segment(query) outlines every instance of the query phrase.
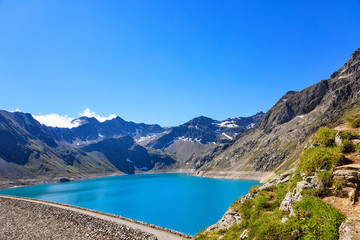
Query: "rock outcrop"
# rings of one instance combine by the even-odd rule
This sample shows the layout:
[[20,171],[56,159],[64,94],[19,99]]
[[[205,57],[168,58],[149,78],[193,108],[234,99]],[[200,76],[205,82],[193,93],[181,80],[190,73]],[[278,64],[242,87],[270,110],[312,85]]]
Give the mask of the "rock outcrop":
[[293,192],[289,191],[288,192],[280,205],[279,210],[283,211],[290,212],[290,216],[295,216],[293,209],[293,207],[294,203],[301,200],[302,198],[301,192],[306,189],[316,188],[320,185],[318,181],[316,180],[316,176],[307,176],[309,177],[304,177],[302,181],[297,182],[296,188],[292,191]]
[[235,225],[240,223],[242,219],[239,213],[234,210],[230,208],[224,215],[221,220],[207,228],[206,231],[212,231],[216,230],[225,229],[227,230],[231,227]]

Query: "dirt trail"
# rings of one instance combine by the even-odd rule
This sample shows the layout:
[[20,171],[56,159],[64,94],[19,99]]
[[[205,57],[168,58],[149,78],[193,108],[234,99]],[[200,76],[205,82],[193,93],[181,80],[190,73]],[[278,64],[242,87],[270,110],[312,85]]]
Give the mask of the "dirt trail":
[[358,202],[354,204],[350,204],[348,199],[331,196],[323,198],[324,201],[330,204],[335,208],[340,210],[346,217],[348,221],[350,221],[351,225],[353,225],[353,229],[354,235],[353,234],[354,239],[360,239],[360,203]]

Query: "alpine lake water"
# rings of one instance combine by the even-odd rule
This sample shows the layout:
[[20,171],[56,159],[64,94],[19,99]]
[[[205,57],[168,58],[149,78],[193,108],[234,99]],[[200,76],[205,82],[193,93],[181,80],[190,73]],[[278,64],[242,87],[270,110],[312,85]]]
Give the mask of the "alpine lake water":
[[208,226],[217,222],[236,199],[247,193],[252,186],[260,183],[254,180],[235,180],[215,179],[199,177],[192,177],[187,174],[169,173],[163,174],[147,174],[106,177],[70,182],[37,185],[3,190],[0,194],[19,196],[44,200],[67,204],[91,209],[114,214],[165,227],[189,234],[194,235]]

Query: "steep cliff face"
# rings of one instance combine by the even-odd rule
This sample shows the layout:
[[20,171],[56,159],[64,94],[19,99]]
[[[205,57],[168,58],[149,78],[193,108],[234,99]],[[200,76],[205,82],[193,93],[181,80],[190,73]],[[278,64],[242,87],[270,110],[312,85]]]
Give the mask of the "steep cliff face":
[[[200,157],[194,159],[194,163],[197,169],[195,175],[215,177],[225,171],[236,173],[240,171],[252,171],[269,172],[278,169],[285,169],[298,160],[299,156],[311,135],[321,126],[333,124],[341,119],[345,112],[355,108],[359,106],[360,82],[360,48],[352,54],[348,62],[328,79],[322,81],[299,92],[290,91],[284,96],[268,111],[260,122],[253,128],[245,132],[232,144],[227,144],[211,149],[206,153]],[[227,176],[231,177],[231,173]]]

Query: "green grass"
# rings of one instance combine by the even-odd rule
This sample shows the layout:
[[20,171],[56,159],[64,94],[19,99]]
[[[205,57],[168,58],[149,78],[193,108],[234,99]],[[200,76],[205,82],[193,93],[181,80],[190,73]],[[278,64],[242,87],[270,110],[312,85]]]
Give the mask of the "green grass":
[[[306,239],[333,240],[338,239],[338,229],[344,217],[340,212],[318,198],[310,195],[304,195],[303,200],[295,203],[294,207],[295,217],[288,217],[288,213],[277,210],[281,202],[274,200],[274,196],[278,197],[282,199],[286,191],[282,191],[287,187],[281,186],[272,191],[260,193],[255,199],[248,199],[243,203],[237,205],[237,209],[243,217],[243,219],[240,224],[231,227],[228,231],[224,230],[220,230],[209,233],[201,233],[196,236],[196,240],[213,239],[222,239],[227,240],[238,239],[240,234],[248,228],[249,239],[271,240],[276,239],[282,240],[289,239]],[[281,221],[284,216],[287,216],[289,220],[284,223]]]
[[317,177],[324,187],[330,187],[332,186],[332,182],[333,178],[331,171],[326,170],[324,171],[320,171],[317,175]]
[[359,128],[360,126],[360,115],[358,114],[354,115],[349,116],[351,117],[346,118],[346,121],[350,127],[355,128]]
[[329,147],[318,146],[318,147],[306,149],[303,153],[300,160],[300,165],[299,167],[301,172],[305,172],[308,176],[316,172],[314,171],[321,169],[330,170],[334,167],[340,162],[343,161],[344,158],[343,154],[340,153],[340,149],[338,147],[328,148]]
[[339,135],[340,135],[342,139],[353,140],[351,139],[356,139],[358,138],[357,135],[348,131],[342,131],[344,132],[340,132]]
[[351,140],[344,139],[343,141],[343,145],[341,147],[341,151],[344,153],[348,153],[355,152],[356,150],[355,146],[354,145],[351,141]]
[[301,239],[326,239],[330,240],[334,239],[338,239],[338,230],[341,223],[344,218],[340,211],[334,208],[330,205],[324,202],[319,198],[307,196],[302,200],[295,203],[294,208],[296,215],[296,219],[292,219],[291,223],[293,227],[299,229],[302,234]]
[[319,143],[327,147],[330,147],[335,145],[335,136],[337,132],[338,131],[334,130],[324,127],[321,127],[315,135],[313,140],[315,143]]

